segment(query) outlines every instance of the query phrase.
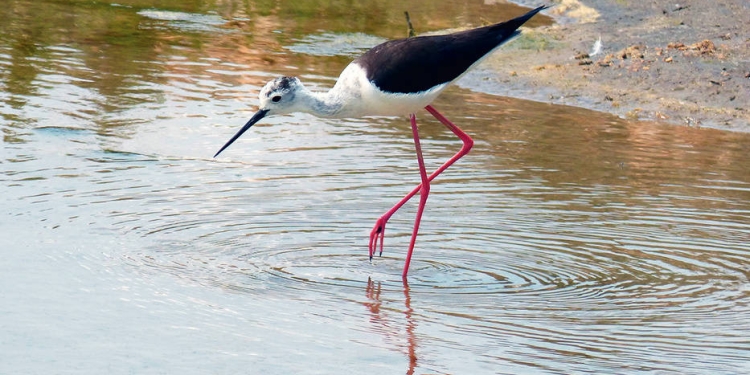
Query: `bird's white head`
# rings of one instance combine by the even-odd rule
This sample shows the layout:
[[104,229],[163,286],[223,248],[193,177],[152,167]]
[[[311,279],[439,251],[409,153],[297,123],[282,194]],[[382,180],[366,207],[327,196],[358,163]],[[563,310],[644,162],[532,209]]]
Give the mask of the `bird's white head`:
[[266,110],[271,114],[281,114],[295,112],[297,101],[297,94],[302,91],[304,86],[297,77],[279,77],[267,83],[261,90],[259,94],[259,102],[260,100],[259,110]]
[[297,77],[279,77],[267,83],[261,90],[259,94],[259,109],[243,127],[213,156],[218,156],[222,151],[228,147],[246,131],[252,126],[266,116],[273,114],[282,114],[289,113],[301,110],[300,105],[299,95],[305,92],[304,86]]

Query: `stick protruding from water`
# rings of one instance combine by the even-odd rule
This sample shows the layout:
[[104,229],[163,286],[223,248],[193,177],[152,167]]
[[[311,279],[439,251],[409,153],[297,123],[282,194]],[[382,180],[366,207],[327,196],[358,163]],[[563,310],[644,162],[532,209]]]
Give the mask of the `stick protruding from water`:
[[412,24],[410,18],[408,11],[406,11],[404,12],[407,24],[408,29],[407,30],[407,38],[415,37],[416,35]]

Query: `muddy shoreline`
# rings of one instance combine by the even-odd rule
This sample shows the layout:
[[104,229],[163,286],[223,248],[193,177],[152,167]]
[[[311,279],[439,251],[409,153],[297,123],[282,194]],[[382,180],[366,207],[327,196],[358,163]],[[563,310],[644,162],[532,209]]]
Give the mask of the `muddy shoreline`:
[[[750,12],[750,3],[742,0],[722,0],[711,2],[688,0],[677,2],[652,1],[626,2],[615,0],[562,0],[546,13],[557,19],[555,25],[526,30],[518,40],[495,53],[484,68],[467,77],[466,82],[481,91],[559,104],[565,104],[609,112],[628,119],[664,122],[686,126],[707,127],[746,132],[750,130],[750,25],[745,18]],[[523,5],[534,6],[537,2],[515,1]]]

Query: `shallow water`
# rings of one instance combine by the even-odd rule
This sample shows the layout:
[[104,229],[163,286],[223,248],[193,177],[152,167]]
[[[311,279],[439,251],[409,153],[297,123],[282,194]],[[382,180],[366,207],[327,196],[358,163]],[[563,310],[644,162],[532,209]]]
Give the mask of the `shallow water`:
[[[434,105],[476,139],[475,149],[434,183],[406,285],[399,277],[416,207],[410,203],[389,221],[384,255],[370,263],[367,257],[368,234],[376,219],[419,181],[406,117],[326,121],[302,114],[265,119],[217,159],[210,157],[252,114],[261,84],[279,74],[299,74],[311,87],[328,88],[352,56],[366,47],[405,33],[401,2],[345,4],[146,1],[11,1],[0,13],[0,101],[3,134],[1,166],[3,212],[0,271],[0,373],[355,373],[384,374],[695,373],[730,374],[750,371],[749,247],[750,227],[750,135],[720,131],[629,122],[595,112],[499,97],[454,87]],[[438,30],[521,13],[521,8],[453,2],[436,5],[422,1],[409,10],[417,31]],[[418,114],[428,168],[432,170],[461,146],[455,137],[425,112]]]

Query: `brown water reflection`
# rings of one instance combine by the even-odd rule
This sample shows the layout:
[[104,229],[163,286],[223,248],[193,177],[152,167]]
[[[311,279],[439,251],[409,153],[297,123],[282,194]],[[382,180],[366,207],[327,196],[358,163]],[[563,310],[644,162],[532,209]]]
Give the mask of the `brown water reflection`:
[[[252,113],[259,87],[276,74],[297,74],[313,87],[329,88],[356,49],[405,33],[401,2],[377,2],[121,1],[117,2],[12,0],[0,9],[0,72],[0,111],[3,136],[0,198],[4,209],[0,287],[7,303],[0,305],[1,373],[45,373],[80,368],[88,372],[267,373],[736,373],[747,368],[750,216],[750,135],[712,130],[629,122],[591,111],[504,98],[458,88],[449,89],[434,106],[476,138],[475,149],[434,184],[407,286],[399,278],[415,209],[410,205],[391,220],[384,257],[367,262],[367,234],[376,218],[419,181],[406,117],[328,121],[301,114],[274,118],[256,127],[228,155],[216,161],[210,156]],[[524,9],[475,1],[413,2],[408,9],[419,32],[511,17]],[[418,113],[428,169],[433,169],[456,151],[461,143],[425,113]]]

